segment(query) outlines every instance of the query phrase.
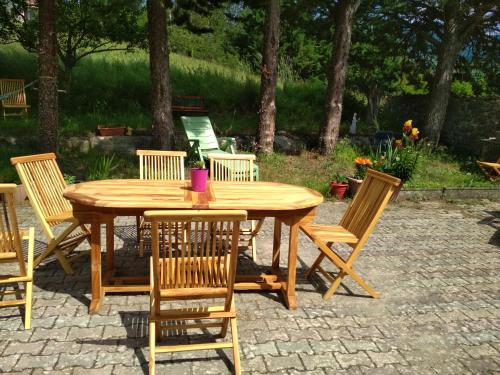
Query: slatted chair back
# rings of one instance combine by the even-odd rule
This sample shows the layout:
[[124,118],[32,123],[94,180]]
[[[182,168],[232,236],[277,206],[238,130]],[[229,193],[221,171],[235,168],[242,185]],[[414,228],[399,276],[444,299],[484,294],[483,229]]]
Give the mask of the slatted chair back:
[[8,262],[9,263],[17,262],[19,265],[20,274],[26,277],[26,269],[23,256],[20,236],[14,204],[14,199],[13,195],[16,188],[16,184],[0,184],[0,263]]
[[205,116],[182,116],[181,120],[185,130],[186,134],[191,146],[193,146],[195,140],[199,140],[199,146],[203,152],[213,150],[220,150],[218,142],[209,117]]
[[[8,307],[24,305],[24,323],[25,329],[31,329],[33,271],[34,237],[34,229],[33,227],[28,230],[19,231],[14,202],[14,196],[17,186],[14,184],[0,184],[0,264],[5,263],[17,263],[19,269],[19,273],[13,273],[9,266],[8,274],[0,274],[0,307]],[[25,262],[22,250],[21,238],[28,240],[27,263]],[[14,295],[16,299],[11,299],[3,300],[6,295]],[[14,290],[7,290],[12,287]]]
[[361,186],[345,213],[340,223],[341,226],[346,229],[357,237],[359,241],[358,246],[363,244],[367,239],[373,230],[395,189],[401,183],[398,178],[373,170],[368,170]]
[[[147,211],[144,218],[152,223],[152,248],[154,291],[158,298],[179,298],[186,297],[201,298],[222,297],[226,298],[225,306],[228,312],[231,306],[234,285],[237,256],[232,255],[238,253],[238,240],[241,221],[246,220],[247,215],[246,211],[192,210],[194,211]],[[187,234],[179,236],[176,230],[180,223],[186,230]]]
[[184,160],[187,154],[183,151],[168,151],[146,150],[137,150],[135,154],[139,156],[140,168],[140,179],[153,180],[185,180],[185,175]]
[[26,105],[26,96],[24,88],[24,80],[18,79],[0,79],[0,95],[11,93],[15,92],[16,93],[2,100],[2,107],[20,108],[24,108]]
[[210,179],[213,181],[254,181],[254,162],[257,156],[249,154],[209,154],[208,156],[210,163]]
[[22,182],[33,208],[43,227],[45,232],[50,239],[55,238],[51,228],[52,227],[64,221],[62,219],[65,213],[72,212],[72,207],[69,201],[63,197],[63,191],[67,186],[56,161],[56,155],[53,153],[42,154],[11,158],[11,162],[15,167]]

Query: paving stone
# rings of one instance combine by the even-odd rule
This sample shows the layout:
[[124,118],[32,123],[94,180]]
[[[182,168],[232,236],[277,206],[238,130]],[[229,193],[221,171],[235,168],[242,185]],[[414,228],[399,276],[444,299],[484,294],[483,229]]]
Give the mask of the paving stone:
[[341,367],[346,369],[352,366],[373,366],[372,362],[366,353],[362,352],[355,353],[349,354],[338,353],[334,353],[334,355]]
[[367,351],[368,355],[378,368],[388,364],[407,364],[402,355],[396,351],[386,352],[377,352]]
[[42,368],[48,370],[53,369],[59,357],[53,355],[47,356],[26,354],[22,354],[19,359],[16,365],[13,369],[17,371],[20,370],[38,368]]
[[306,339],[295,341],[288,341],[286,342],[278,340],[275,343],[278,349],[280,355],[284,355],[286,356],[295,353],[302,353],[313,354],[313,350]]
[[[348,277],[331,300],[325,302],[321,296],[328,284],[321,275],[316,275],[311,283],[303,277],[319,252],[303,234],[299,238],[299,265],[297,273],[297,299],[299,306],[295,311],[284,308],[280,294],[272,293],[237,293],[236,300],[242,369],[249,374],[412,374],[492,374],[500,370],[500,255],[498,251],[497,228],[488,224],[496,219],[490,212],[500,211],[500,202],[487,201],[470,205],[431,202],[390,204],[356,263],[356,269],[367,282],[382,293],[380,299],[364,298],[365,292]],[[18,308],[2,309],[0,313],[0,373],[43,374],[143,374],[148,372],[148,325],[149,297],[144,294],[107,296],[98,315],[88,315],[88,300],[90,296],[88,258],[75,262],[75,275],[65,275],[56,261],[44,262],[35,273],[32,329],[25,332]],[[231,374],[233,361],[231,350],[166,354],[157,355],[157,373],[180,374]],[[116,262],[122,275],[133,274],[140,268],[147,274],[148,258],[138,258],[135,240],[135,218],[116,218],[115,227]],[[267,219],[259,235],[258,265],[252,264],[247,253],[239,259],[238,270],[242,273],[264,272],[271,260],[273,221]],[[345,209],[345,203],[328,202],[318,207],[315,221],[319,223],[336,223]],[[18,216],[23,226],[35,225],[38,239],[45,238],[28,203],[19,206]],[[326,261],[322,263],[328,271],[338,271]],[[282,241],[285,247],[289,235],[284,229]],[[280,260],[285,266],[287,255],[285,248]],[[345,257],[348,253],[343,247],[339,252]],[[186,306],[183,302],[172,306]]]
[[92,368],[95,362],[96,358],[96,353],[74,354],[70,354],[64,353],[59,355],[59,359],[56,366],[56,369],[73,368],[75,367]]
[[288,369],[303,370],[304,366],[300,358],[297,354],[294,354],[289,356],[284,357],[280,357],[264,356],[264,360],[269,371],[273,372],[281,370]]
[[316,354],[312,355],[300,354],[301,359],[304,364],[306,369],[308,372],[317,369],[321,368],[336,369],[340,369],[339,363],[337,362],[333,353],[325,353],[323,354]]

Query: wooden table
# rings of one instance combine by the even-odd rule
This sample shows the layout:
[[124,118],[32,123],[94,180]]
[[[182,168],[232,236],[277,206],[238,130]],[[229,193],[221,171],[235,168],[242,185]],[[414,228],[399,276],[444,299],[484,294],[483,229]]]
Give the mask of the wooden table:
[[[268,217],[275,217],[271,274],[237,276],[236,290],[274,290],[281,291],[288,308],[293,309],[297,306],[295,292],[298,230],[300,222],[310,222],[315,217],[315,209],[323,200],[322,194],[307,188],[284,184],[268,182],[210,182],[205,193],[192,192],[189,181],[108,180],[72,184],[64,190],[64,196],[72,203],[74,214],[82,223],[91,223],[91,276],[92,298],[88,312],[96,314],[106,293],[121,292],[142,292],[149,291],[149,281],[138,278],[114,278],[114,220],[116,216],[142,215],[144,211],[154,209],[247,209],[249,219]],[[282,222],[290,227],[288,262],[288,271],[286,276],[282,275],[279,266]],[[101,224],[106,224],[106,271],[103,278],[101,272],[101,243],[100,230]],[[123,281],[136,283],[135,285],[125,285]],[[136,284],[142,280],[144,284]]]

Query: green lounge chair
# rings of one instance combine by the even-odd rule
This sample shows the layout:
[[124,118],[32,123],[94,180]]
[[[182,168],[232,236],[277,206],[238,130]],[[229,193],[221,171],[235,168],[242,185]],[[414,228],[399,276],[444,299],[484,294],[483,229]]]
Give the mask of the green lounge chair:
[[[196,158],[196,159],[208,161],[208,154],[236,154],[236,142],[234,137],[221,137],[217,138],[213,129],[210,119],[205,116],[194,117],[188,116],[181,116],[181,120],[189,142],[190,148],[188,151],[188,159]],[[254,176],[255,180],[258,180],[259,174],[258,166],[254,164]]]

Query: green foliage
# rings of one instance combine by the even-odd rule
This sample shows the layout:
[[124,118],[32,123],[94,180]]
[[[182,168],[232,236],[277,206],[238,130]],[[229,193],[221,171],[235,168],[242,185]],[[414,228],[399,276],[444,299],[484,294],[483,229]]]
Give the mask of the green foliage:
[[189,164],[191,168],[204,169],[205,169],[205,164],[204,160],[191,160]]
[[90,166],[88,173],[87,180],[102,180],[111,178],[111,174],[118,166],[115,160],[115,156],[114,154],[110,156],[106,155],[97,155]]
[[474,95],[473,88],[471,82],[456,80],[455,79],[452,83],[451,88],[451,92],[456,95],[461,96],[470,97]]
[[71,175],[67,174],[63,174],[64,179],[67,185],[70,185],[76,183],[76,176]]

